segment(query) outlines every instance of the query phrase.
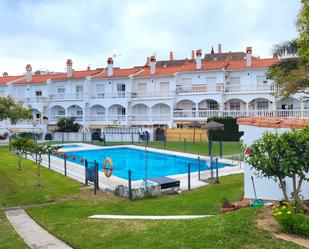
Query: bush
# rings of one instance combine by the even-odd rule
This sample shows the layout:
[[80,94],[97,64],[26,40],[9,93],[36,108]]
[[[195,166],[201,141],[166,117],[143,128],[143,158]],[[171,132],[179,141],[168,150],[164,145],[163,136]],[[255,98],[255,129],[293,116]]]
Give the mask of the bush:
[[281,204],[274,206],[274,216],[280,225],[282,231],[285,232],[299,235],[307,237],[309,237],[309,217],[305,215],[303,211],[298,211],[296,207],[296,206],[286,202],[281,203]]
[[218,122],[222,124],[224,124],[224,131],[220,130],[216,131],[211,131],[209,134],[210,138],[214,141],[239,141],[240,137],[244,134],[243,132],[239,132],[239,126],[238,126],[235,118],[229,117],[221,118],[223,117],[213,117],[208,119],[207,118],[207,122],[213,121]]

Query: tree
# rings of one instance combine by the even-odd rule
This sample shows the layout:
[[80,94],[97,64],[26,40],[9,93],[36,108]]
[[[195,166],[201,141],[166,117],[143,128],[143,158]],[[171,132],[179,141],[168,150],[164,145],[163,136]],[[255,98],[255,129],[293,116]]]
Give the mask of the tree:
[[41,171],[40,173],[41,164],[43,159],[42,156],[44,155],[51,154],[56,151],[59,147],[54,146],[46,145],[35,144],[34,146],[30,148],[29,152],[31,153],[32,158],[36,160],[37,166],[37,185],[39,186],[41,185],[40,181]]
[[309,0],[302,0],[302,6],[298,16],[297,23],[296,23],[299,34],[299,37],[290,41],[287,41],[280,44],[274,45],[273,49],[273,53],[278,55],[281,59],[276,63],[270,67],[267,73],[267,78],[275,81],[278,88],[278,93],[276,94],[286,97],[296,93],[302,93],[304,94],[303,98],[305,99],[309,98],[309,26]]
[[9,97],[0,97],[0,120],[10,119],[10,120],[12,124],[16,124],[18,120],[25,119],[30,119],[32,116],[32,110],[29,106],[29,108],[23,108],[23,103],[21,102],[16,102],[12,97],[8,96]]
[[80,130],[81,126],[80,124],[76,123],[75,122],[75,118],[73,117],[66,117],[59,119],[59,121],[57,123],[58,128],[57,131],[62,132],[78,132]]
[[307,0],[302,0],[301,2],[302,6],[298,16],[296,24],[299,35],[298,42],[299,50],[299,54],[303,59],[305,64],[309,66],[309,1]]
[[32,140],[27,138],[19,137],[12,141],[12,146],[18,158],[18,170],[21,171],[22,169],[22,159],[27,157],[27,156],[32,149],[35,145],[35,142]]
[[300,197],[301,192],[301,188],[303,181],[309,181],[309,178],[305,176],[309,171],[309,127],[302,130],[293,130],[281,134],[268,132],[264,133],[262,137],[254,142],[250,147],[249,151],[247,150],[246,160],[252,168],[256,169],[258,175],[272,179],[276,182],[279,181],[279,185],[282,190],[284,198],[287,202],[290,198],[286,188],[285,179],[287,177],[291,179],[293,183],[293,191],[290,195],[297,206],[304,210],[309,211],[309,208],[305,205]]

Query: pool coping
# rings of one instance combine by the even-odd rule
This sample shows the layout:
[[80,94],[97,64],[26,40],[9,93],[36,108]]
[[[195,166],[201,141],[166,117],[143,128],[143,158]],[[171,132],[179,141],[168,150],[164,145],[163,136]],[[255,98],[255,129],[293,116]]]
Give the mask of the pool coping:
[[[136,149],[144,151],[145,147],[133,145],[126,145],[106,146],[104,147],[96,145],[81,143],[73,143],[81,147],[76,147],[61,149],[58,150],[61,152],[70,152],[85,151],[103,149],[108,149],[127,148]],[[129,180],[113,175],[109,178],[105,177],[104,172],[99,171],[99,187],[109,190],[114,191],[117,185],[127,185]],[[223,163],[232,164],[235,166],[230,166],[219,168],[219,176],[224,176],[226,175],[243,173],[243,162],[239,163],[236,165],[234,160],[227,159],[223,158],[219,158],[218,162]],[[67,161],[67,176],[84,183],[84,166],[74,162]],[[199,156],[202,161],[209,161],[211,157],[203,155],[181,152],[172,151],[146,147],[147,151],[190,158],[193,159],[198,159]],[[191,181],[191,188],[195,188],[207,185],[204,179],[210,178],[211,170],[204,170],[200,172],[202,176],[203,174],[203,180],[202,180],[198,180],[198,172],[191,172]],[[180,189],[184,190],[188,189],[188,173],[181,174],[171,175],[166,176],[180,181]],[[51,168],[63,174],[63,159],[55,157],[53,157],[52,167]],[[143,180],[132,180],[132,188],[139,187],[143,181]],[[48,162],[47,156],[44,156],[42,165],[48,168]],[[69,144],[60,144],[63,145],[71,145]]]

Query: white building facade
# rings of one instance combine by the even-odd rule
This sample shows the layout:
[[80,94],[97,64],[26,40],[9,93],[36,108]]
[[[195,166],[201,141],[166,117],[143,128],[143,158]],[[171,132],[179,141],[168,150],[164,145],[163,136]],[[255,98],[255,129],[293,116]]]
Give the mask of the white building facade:
[[[228,117],[266,116],[309,118],[309,103],[303,101],[301,94],[286,98],[281,98],[274,95],[276,88],[273,82],[265,78],[268,67],[277,62],[277,58],[262,59],[252,56],[252,49],[248,47],[244,57],[240,59],[234,59],[232,53],[226,55],[226,59],[220,59],[220,53],[215,54],[216,58],[210,60],[202,59],[202,50],[197,50],[192,56],[190,60],[175,61],[171,52],[170,61],[156,62],[155,56],[150,57],[145,66],[124,69],[116,68],[112,58],[108,58],[107,67],[93,70],[75,71],[71,60],[67,60],[67,72],[51,74],[33,73],[31,66],[27,64],[25,76],[8,76],[6,72],[0,79],[0,96],[11,96],[18,100],[23,101],[25,106],[30,105],[33,109],[33,120],[22,121],[17,124],[15,128],[29,128],[34,126],[43,131],[52,130],[59,119],[63,117],[73,117],[82,125],[84,130],[88,131],[109,126],[144,126],[151,127],[162,126],[175,127],[196,120],[203,122],[208,118],[216,116]],[[1,125],[10,126],[9,121],[5,119]]]

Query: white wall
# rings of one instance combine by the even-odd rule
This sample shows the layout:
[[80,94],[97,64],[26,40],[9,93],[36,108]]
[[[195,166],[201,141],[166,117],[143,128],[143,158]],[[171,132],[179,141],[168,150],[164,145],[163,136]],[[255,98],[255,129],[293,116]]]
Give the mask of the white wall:
[[[269,200],[279,200],[283,199],[283,195],[281,190],[278,184],[274,180],[263,177],[256,176],[257,171],[251,168],[249,164],[245,162],[244,184],[245,198],[255,198],[254,193],[251,177],[252,175],[253,177],[258,198]],[[257,127],[245,125],[240,125],[239,128],[240,131],[244,131],[244,134],[242,138],[243,142],[246,146],[250,146],[255,140],[261,137],[263,133],[267,131],[271,132],[275,132],[282,133],[289,130],[288,128],[282,128],[278,129]],[[302,186],[302,194],[307,200],[309,197],[309,182],[304,182]],[[286,178],[287,192],[288,194],[292,192],[292,182],[291,178]]]

